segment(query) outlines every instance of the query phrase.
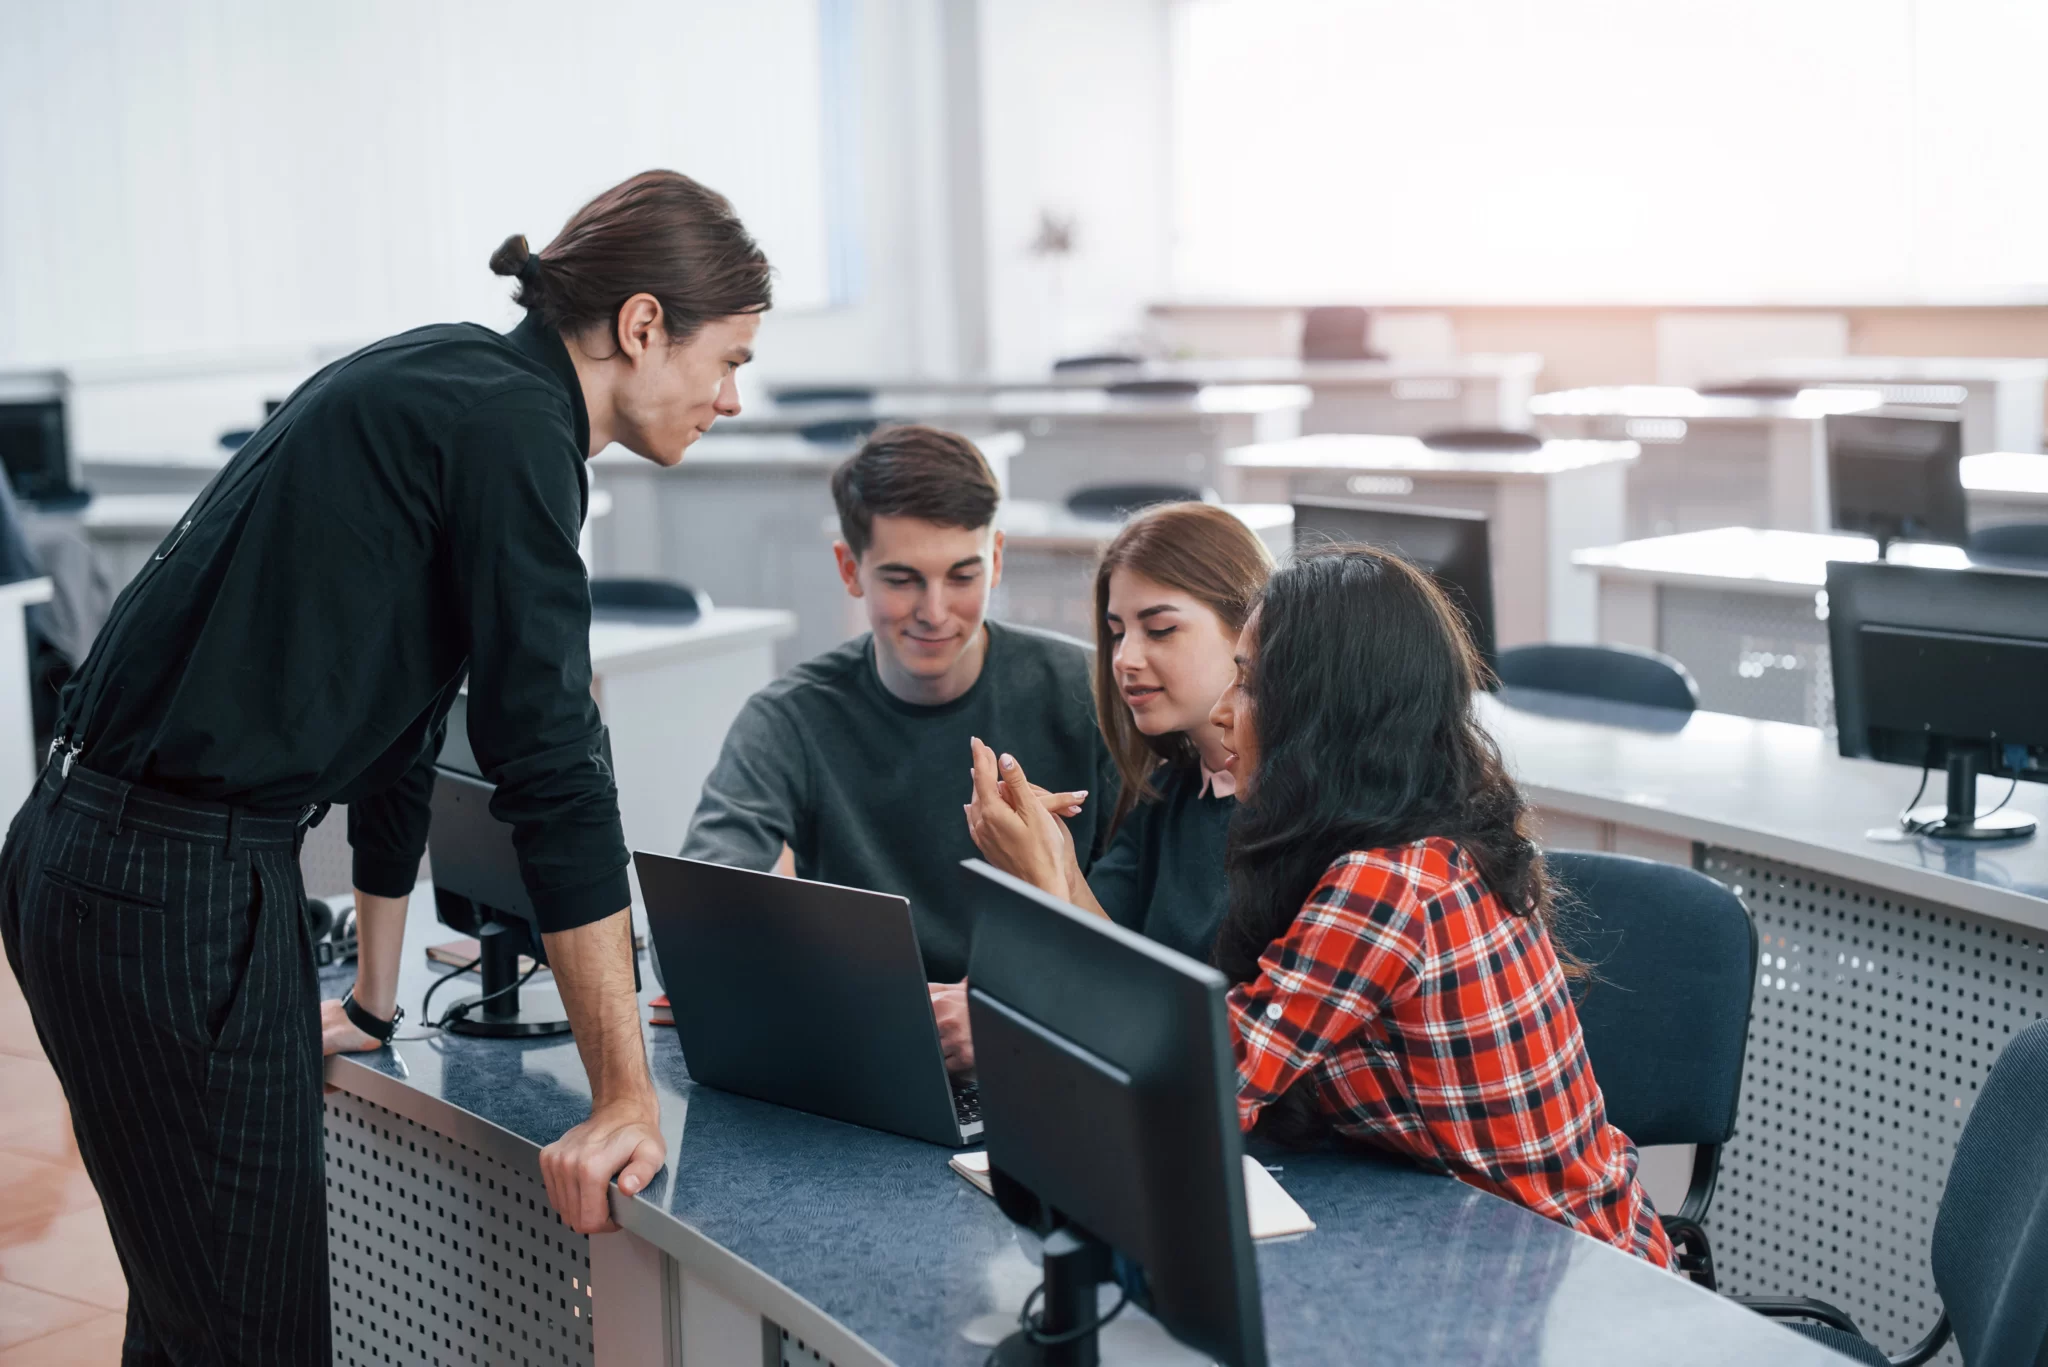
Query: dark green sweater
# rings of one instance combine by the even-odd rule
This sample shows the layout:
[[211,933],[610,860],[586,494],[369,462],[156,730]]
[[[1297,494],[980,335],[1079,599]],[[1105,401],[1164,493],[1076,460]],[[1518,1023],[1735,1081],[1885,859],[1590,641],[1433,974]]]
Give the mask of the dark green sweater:
[[970,928],[960,862],[979,856],[968,833],[963,807],[972,797],[970,736],[1016,756],[1031,780],[1053,791],[1088,789],[1092,795],[1070,827],[1085,865],[1098,850],[1118,777],[1097,729],[1090,690],[1091,652],[1080,642],[1048,632],[992,623],[982,675],[964,695],[945,705],[923,706],[898,700],[880,683],[867,634],[807,662],[755,694],[733,723],[681,850],[685,857],[762,870],[772,867],[785,843],[793,850],[798,877],[907,896],[930,979],[955,982],[966,973]]
[[1157,801],[1140,801],[1118,829],[1110,845],[1088,875],[1089,886],[1112,920],[1206,964],[1211,960],[1211,950],[1227,907],[1225,860],[1228,827],[1236,805],[1233,797],[1202,797],[1200,768],[1188,766],[1161,771],[1153,780],[1161,795]]

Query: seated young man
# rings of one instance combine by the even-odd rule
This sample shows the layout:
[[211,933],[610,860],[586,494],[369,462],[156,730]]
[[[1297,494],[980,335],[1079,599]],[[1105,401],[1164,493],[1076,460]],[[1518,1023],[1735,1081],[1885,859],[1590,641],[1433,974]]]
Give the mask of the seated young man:
[[992,528],[1000,491],[985,458],[966,438],[924,425],[879,429],[831,480],[843,538],[834,547],[842,580],[866,610],[870,631],[798,667],[751,697],[729,732],[681,851],[685,857],[762,870],[774,869],[787,846],[799,877],[899,894],[909,899],[950,1067],[972,1066],[963,988],[970,939],[958,864],[977,855],[962,814],[973,794],[969,738],[994,736],[1046,790],[1048,806],[1065,814],[1083,861],[1091,861],[1103,840],[1105,803],[1084,800],[1089,790],[1114,796],[1117,772],[1095,723],[1089,649],[1064,636],[984,620],[990,592],[1001,578],[1002,536]]

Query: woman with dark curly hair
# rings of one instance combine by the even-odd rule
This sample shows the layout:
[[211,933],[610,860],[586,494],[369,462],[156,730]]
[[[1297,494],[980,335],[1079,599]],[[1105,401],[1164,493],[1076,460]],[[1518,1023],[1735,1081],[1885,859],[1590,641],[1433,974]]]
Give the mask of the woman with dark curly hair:
[[1240,1124],[1287,1143],[1337,1136],[1388,1148],[1666,1267],[1671,1246],[1638,1178],[1635,1146],[1607,1121],[1568,987],[1578,967],[1550,941],[1552,896],[1541,856],[1524,829],[1525,805],[1471,707],[1483,671],[1456,610],[1429,577],[1393,554],[1341,545],[1301,556],[1273,577],[1236,647],[1237,677],[1213,710],[1239,794],[1229,856],[1230,905],[1214,960],[1234,985],[1227,998],[1238,1065]]

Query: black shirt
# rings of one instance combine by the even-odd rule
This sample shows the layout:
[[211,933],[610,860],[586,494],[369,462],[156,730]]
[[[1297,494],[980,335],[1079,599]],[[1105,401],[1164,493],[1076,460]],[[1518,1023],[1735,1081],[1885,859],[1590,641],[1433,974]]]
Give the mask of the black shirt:
[[1091,651],[1077,640],[1047,632],[991,622],[981,675],[963,695],[939,706],[908,703],[890,693],[877,675],[871,638],[865,634],[799,666],[752,696],[736,719],[706,785],[681,853],[690,858],[761,870],[772,867],[787,842],[799,877],[907,896],[927,973],[933,981],[955,981],[965,975],[971,925],[962,860],[979,857],[968,833],[964,807],[972,798],[970,736],[1017,757],[1032,781],[1052,791],[1092,790],[1081,814],[1069,823],[1085,866],[1103,839],[1104,799],[1116,776],[1095,721],[1090,689]]
[[426,841],[433,762],[450,705],[468,673],[468,735],[484,776],[497,786],[491,810],[513,827],[525,879],[544,930],[569,929],[627,906],[626,856],[605,734],[591,693],[588,583],[576,546],[587,503],[588,418],[574,367],[558,335],[531,319],[507,336],[473,325],[427,326],[369,346],[316,374],[240,449],[121,597],[65,698],[61,732],[83,746],[77,761],[103,774],[189,798],[265,808],[347,802],[357,887],[392,897],[411,892]]
[[1152,778],[1160,797],[1139,802],[1119,826],[1107,850],[1088,874],[1089,887],[1112,920],[1201,962],[1208,963],[1228,904],[1225,864],[1228,829],[1236,805],[1233,797],[1203,796],[1201,770],[1192,764],[1160,769]]

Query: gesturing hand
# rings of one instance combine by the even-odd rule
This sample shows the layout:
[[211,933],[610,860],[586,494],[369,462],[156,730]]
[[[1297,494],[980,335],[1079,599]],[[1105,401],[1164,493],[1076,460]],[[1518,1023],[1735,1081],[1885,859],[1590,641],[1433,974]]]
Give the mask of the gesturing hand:
[[608,1185],[616,1174],[621,1191],[630,1197],[644,1189],[666,1160],[666,1146],[658,1125],[658,1107],[623,1103],[598,1107],[586,1120],[543,1149],[540,1156],[542,1174],[551,1205],[577,1233],[588,1234],[617,1230],[608,1205]]
[[973,800],[966,808],[971,838],[989,863],[1064,900],[1069,894],[1071,880],[1078,877],[1078,860],[1069,827],[1053,813],[1077,813],[1086,792],[1050,794],[1031,785],[1021,766],[1011,755],[1000,756],[977,738],[971,740]]

